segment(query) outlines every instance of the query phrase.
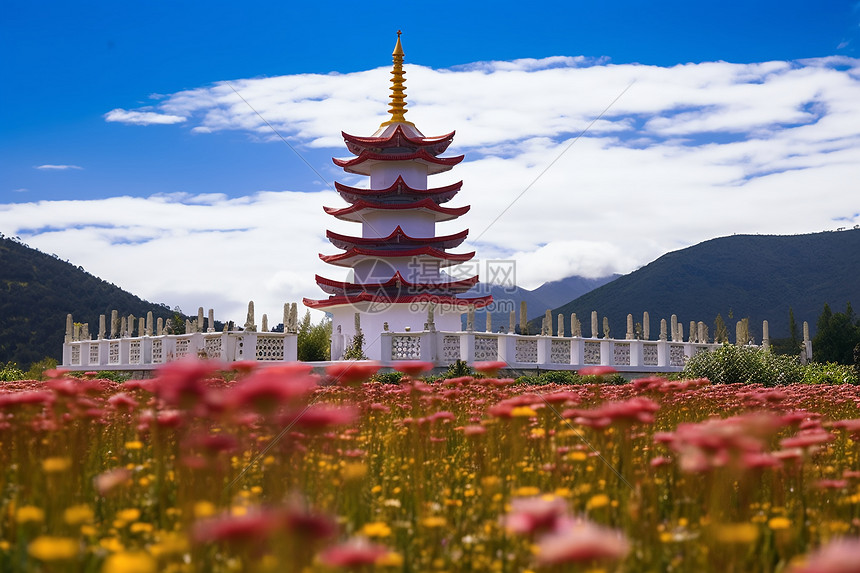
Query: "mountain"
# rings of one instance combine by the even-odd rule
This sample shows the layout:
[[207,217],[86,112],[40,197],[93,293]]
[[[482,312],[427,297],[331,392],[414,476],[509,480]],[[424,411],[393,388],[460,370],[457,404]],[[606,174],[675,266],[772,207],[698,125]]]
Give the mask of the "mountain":
[[[860,229],[792,236],[738,235],[714,239],[664,255],[647,265],[554,309],[552,315],[564,314],[568,325],[570,314],[575,312],[583,325],[583,335],[591,334],[590,315],[593,310],[598,311],[602,331],[603,316],[609,317],[611,336],[623,338],[626,332],[626,315],[632,313],[636,322],[640,322],[644,311],[650,312],[650,338],[659,336],[660,319],[676,314],[687,335],[690,320],[706,322],[713,337],[715,316],[722,314],[733,340],[735,323],[739,318],[749,317],[751,335],[760,342],[762,321],[768,319],[771,339],[789,337],[789,307],[793,310],[799,329],[806,320],[813,336],[817,319],[826,302],[835,311],[844,311],[848,301],[856,308],[860,305]],[[530,330],[539,332],[542,316],[530,320]]]
[[97,334],[99,314],[106,314],[109,323],[111,310],[116,310],[122,315],[146,316],[147,311],[152,311],[154,316],[167,319],[173,316],[173,311],[165,305],[150,303],[88,273],[83,269],[31,248],[19,242],[0,235],[0,365],[12,360],[26,370],[29,364],[47,357],[61,359],[65,328],[66,315],[71,312],[75,321],[88,322],[91,335]]
[[[620,274],[597,278],[586,278],[578,276],[574,276],[559,280],[545,283],[535,289],[531,290],[519,287],[506,287],[497,285],[479,284],[469,291],[465,296],[482,296],[488,294],[493,294],[493,304],[491,309],[493,330],[498,331],[500,327],[509,325],[509,316],[510,310],[515,310],[517,324],[519,324],[519,313],[521,301],[525,301],[527,305],[527,312],[533,315],[538,312],[557,307],[619,277]],[[476,311],[476,329],[483,330],[486,324],[486,311]],[[466,319],[464,315],[463,320],[464,328]]]

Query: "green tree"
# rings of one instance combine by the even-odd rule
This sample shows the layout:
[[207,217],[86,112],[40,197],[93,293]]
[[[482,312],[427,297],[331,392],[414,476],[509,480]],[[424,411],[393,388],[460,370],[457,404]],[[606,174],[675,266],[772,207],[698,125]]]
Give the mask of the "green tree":
[[729,341],[728,330],[725,322],[721,315],[719,312],[715,320],[715,332],[714,341],[718,343],[724,343]]
[[830,362],[846,365],[854,364],[853,348],[860,342],[860,322],[855,317],[852,306],[849,302],[844,313],[833,313],[828,304],[825,304],[822,312],[817,321],[817,332],[812,342],[814,360],[821,363]]
[[793,308],[789,307],[789,323],[790,339],[791,347],[795,350],[799,347],[800,343],[800,339],[798,326],[794,317]]
[[332,327],[331,322],[328,318],[324,318],[317,324],[312,324],[310,312],[308,310],[298,326],[297,339],[297,349],[298,359],[302,361],[323,361],[330,360],[330,343]]

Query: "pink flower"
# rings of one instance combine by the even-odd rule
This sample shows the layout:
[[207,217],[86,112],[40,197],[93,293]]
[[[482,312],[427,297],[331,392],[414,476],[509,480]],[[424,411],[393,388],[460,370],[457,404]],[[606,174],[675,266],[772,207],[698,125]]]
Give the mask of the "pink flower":
[[860,573],[860,538],[838,538],[811,554],[805,565],[789,569],[789,573]]
[[131,471],[126,468],[116,468],[102,473],[96,476],[93,480],[94,488],[100,496],[105,496],[119,486],[128,483],[132,475]]
[[224,515],[200,521],[194,524],[192,531],[192,538],[196,543],[227,542],[250,542],[257,541],[267,538],[277,524],[274,516],[270,512],[256,511],[240,516]]
[[110,397],[107,401],[109,405],[118,410],[125,409],[130,411],[138,406],[138,402],[133,398],[127,394],[122,392],[120,392]]
[[507,529],[514,533],[532,535],[555,530],[566,513],[567,507],[563,499],[555,496],[516,498],[511,501],[511,512],[503,519]]
[[586,521],[568,521],[560,526],[555,532],[545,535],[538,540],[537,562],[542,565],[555,565],[569,563],[578,563],[596,561],[616,561],[625,557],[629,551],[629,544],[621,533]]
[[334,383],[345,386],[358,385],[369,380],[371,376],[379,370],[380,366],[377,362],[367,361],[345,361],[329,365],[326,369],[326,374],[331,378]]
[[577,372],[581,376],[596,376],[600,377],[618,373],[616,369],[610,366],[589,366],[581,369]]
[[205,380],[217,372],[221,365],[213,361],[202,361],[195,358],[186,358],[166,364],[159,369],[158,377],[151,381],[151,387],[159,397],[172,406],[177,406],[183,408],[189,408],[197,403],[207,391],[208,387]]
[[417,376],[433,369],[434,366],[432,362],[427,362],[415,360],[409,360],[407,361],[398,361],[391,364],[392,368],[409,376]]
[[283,403],[290,401],[310,393],[317,386],[317,379],[312,375],[308,374],[303,366],[299,368],[290,364],[258,369],[245,378],[229,391],[229,398],[238,406],[250,406],[262,412],[267,413],[271,412]]
[[507,367],[507,363],[503,361],[480,361],[474,363],[473,367],[476,371],[491,377],[496,377],[501,369]]
[[294,412],[286,414],[281,421],[285,423],[294,423],[298,427],[310,431],[320,431],[329,429],[332,426],[339,426],[351,424],[358,418],[358,411],[351,406],[339,407],[320,405],[312,405],[300,412]]
[[323,564],[337,567],[356,568],[367,565],[373,565],[380,558],[387,554],[388,550],[385,546],[374,544],[363,538],[354,538],[339,545],[331,547],[323,552],[320,556],[320,560]]

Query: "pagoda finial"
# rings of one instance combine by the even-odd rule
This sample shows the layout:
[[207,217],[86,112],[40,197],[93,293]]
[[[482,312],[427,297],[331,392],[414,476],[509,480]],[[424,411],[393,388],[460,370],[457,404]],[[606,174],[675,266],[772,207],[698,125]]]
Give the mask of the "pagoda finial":
[[393,67],[392,71],[390,104],[389,111],[392,114],[390,120],[382,123],[380,127],[384,127],[396,123],[402,123],[415,127],[412,123],[406,120],[404,116],[407,111],[406,107],[405,78],[405,73],[403,70],[403,63],[404,53],[400,38],[402,32],[398,29],[397,34],[397,41],[392,55],[393,59]]

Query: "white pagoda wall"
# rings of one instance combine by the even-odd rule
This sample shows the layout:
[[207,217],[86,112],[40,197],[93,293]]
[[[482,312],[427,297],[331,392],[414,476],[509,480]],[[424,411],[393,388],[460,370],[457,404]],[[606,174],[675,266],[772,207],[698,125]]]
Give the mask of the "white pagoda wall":
[[[378,312],[370,312],[365,309],[361,314],[361,328],[365,338],[364,353],[371,360],[382,360],[381,334],[384,330],[384,323],[388,323],[389,331],[404,332],[408,326],[412,332],[422,332],[427,318],[427,308],[425,304],[418,304],[419,310],[410,309],[410,304],[394,304]],[[345,306],[327,309],[333,316],[332,329],[332,360],[338,360],[343,356],[336,351],[343,352],[355,334],[354,323],[354,314],[363,308],[358,306]],[[461,331],[461,311],[445,309],[438,305],[434,314],[435,327],[437,330],[454,331]],[[338,340],[338,326],[341,327],[341,340]]]
[[427,189],[427,182],[428,174],[426,165],[413,161],[392,163],[393,162],[378,163],[371,168],[371,176],[370,185],[372,189],[386,189],[396,182],[398,176],[402,176],[407,185],[415,189]]

